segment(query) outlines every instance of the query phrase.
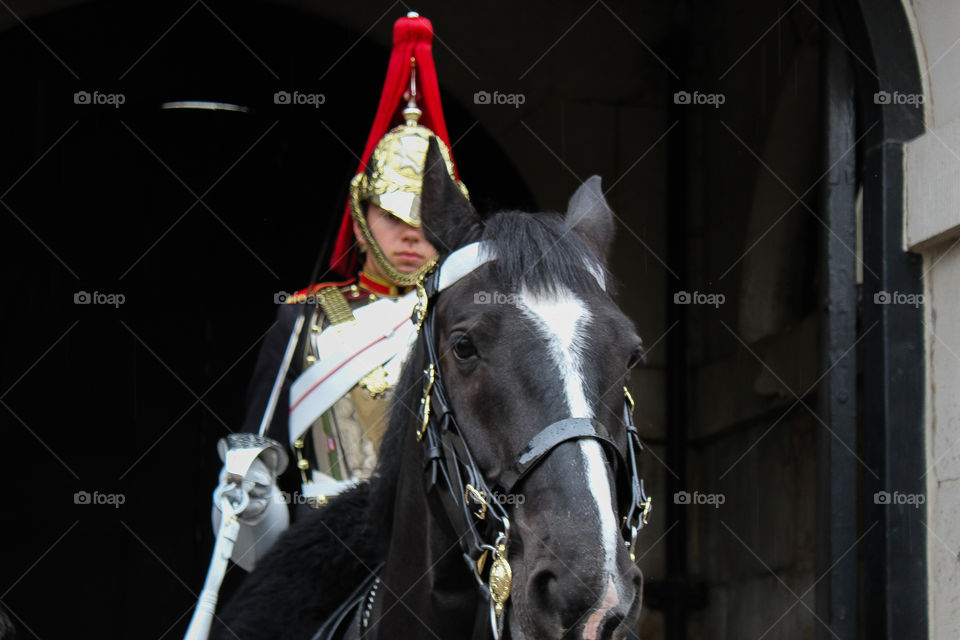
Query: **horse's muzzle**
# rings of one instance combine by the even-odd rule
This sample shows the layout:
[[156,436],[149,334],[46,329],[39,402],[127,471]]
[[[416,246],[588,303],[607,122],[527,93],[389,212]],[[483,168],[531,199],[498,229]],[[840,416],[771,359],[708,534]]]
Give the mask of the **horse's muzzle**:
[[525,636],[538,638],[581,638],[585,640],[609,640],[629,637],[629,631],[635,628],[639,615],[642,596],[642,575],[638,567],[632,564],[618,577],[607,575],[601,585],[569,568],[551,564],[533,572],[526,584],[524,621],[531,627]]

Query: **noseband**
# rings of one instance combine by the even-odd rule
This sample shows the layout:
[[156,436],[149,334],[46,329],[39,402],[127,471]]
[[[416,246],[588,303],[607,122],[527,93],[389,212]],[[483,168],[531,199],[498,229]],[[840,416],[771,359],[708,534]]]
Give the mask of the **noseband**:
[[[510,521],[501,496],[510,496],[523,480],[561,444],[587,439],[600,442],[616,472],[619,513],[624,514],[620,531],[633,562],[638,531],[646,524],[652,501],[645,493],[643,481],[639,475],[638,460],[643,447],[632,419],[633,401],[625,386],[623,416],[627,437],[627,456],[623,455],[602,424],[593,419],[568,417],[548,425],[538,432],[518,454],[513,463],[489,486],[474,459],[453,412],[441,377],[432,310],[441,291],[493,258],[485,254],[479,242],[456,251],[417,284],[418,303],[414,311],[413,320],[418,331],[422,330],[428,357],[422,396],[418,412],[419,426],[417,436],[422,445],[427,494],[434,505],[439,504],[459,539],[464,560],[476,580],[482,596],[474,630],[474,640],[487,636],[487,620],[494,639],[502,635],[505,607],[510,594],[513,573],[506,556],[510,537]],[[481,610],[489,607],[489,617]]]

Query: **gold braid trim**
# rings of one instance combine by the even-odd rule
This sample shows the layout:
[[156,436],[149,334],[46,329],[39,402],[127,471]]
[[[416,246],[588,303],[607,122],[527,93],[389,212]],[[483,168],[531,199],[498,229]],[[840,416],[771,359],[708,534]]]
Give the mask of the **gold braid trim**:
[[436,258],[432,258],[414,272],[404,274],[391,264],[374,238],[361,209],[358,197],[359,187],[364,174],[356,174],[351,181],[351,196],[350,201],[352,217],[357,222],[368,249],[389,279],[397,285],[406,287],[415,285],[422,276],[434,268],[437,262]]
[[331,324],[337,325],[355,320],[354,315],[345,296],[337,285],[320,290],[317,294],[317,300],[324,314]]

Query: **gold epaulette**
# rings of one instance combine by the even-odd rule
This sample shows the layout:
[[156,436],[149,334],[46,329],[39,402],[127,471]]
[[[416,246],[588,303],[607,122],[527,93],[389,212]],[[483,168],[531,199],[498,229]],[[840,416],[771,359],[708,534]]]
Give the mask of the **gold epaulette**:
[[321,308],[325,316],[331,324],[340,324],[355,320],[353,313],[341,287],[349,287],[356,288],[354,279],[342,282],[334,283],[320,283],[304,289],[288,298],[287,304],[308,303],[317,303]]
[[287,297],[286,304],[297,304],[307,302],[313,302],[320,292],[325,289],[335,287],[347,287],[355,284],[355,278],[340,282],[325,282],[312,285],[297,292],[292,295]]
[[336,325],[354,321],[355,317],[345,296],[338,286],[332,286],[319,290],[316,294],[317,301],[325,316],[331,324]]

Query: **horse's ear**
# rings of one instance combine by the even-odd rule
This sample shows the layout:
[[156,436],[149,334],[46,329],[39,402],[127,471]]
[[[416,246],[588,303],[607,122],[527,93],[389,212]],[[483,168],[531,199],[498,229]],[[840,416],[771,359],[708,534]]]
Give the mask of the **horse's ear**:
[[613,213],[606,201],[601,188],[601,177],[594,175],[581,185],[570,199],[566,216],[566,225],[577,232],[586,240],[602,262],[606,264],[614,234],[614,224]]
[[482,220],[472,205],[449,175],[438,145],[436,138],[432,137],[429,142],[423,177],[421,203],[421,220],[425,237],[433,245],[440,255],[445,255],[465,244],[478,238],[482,230]]

